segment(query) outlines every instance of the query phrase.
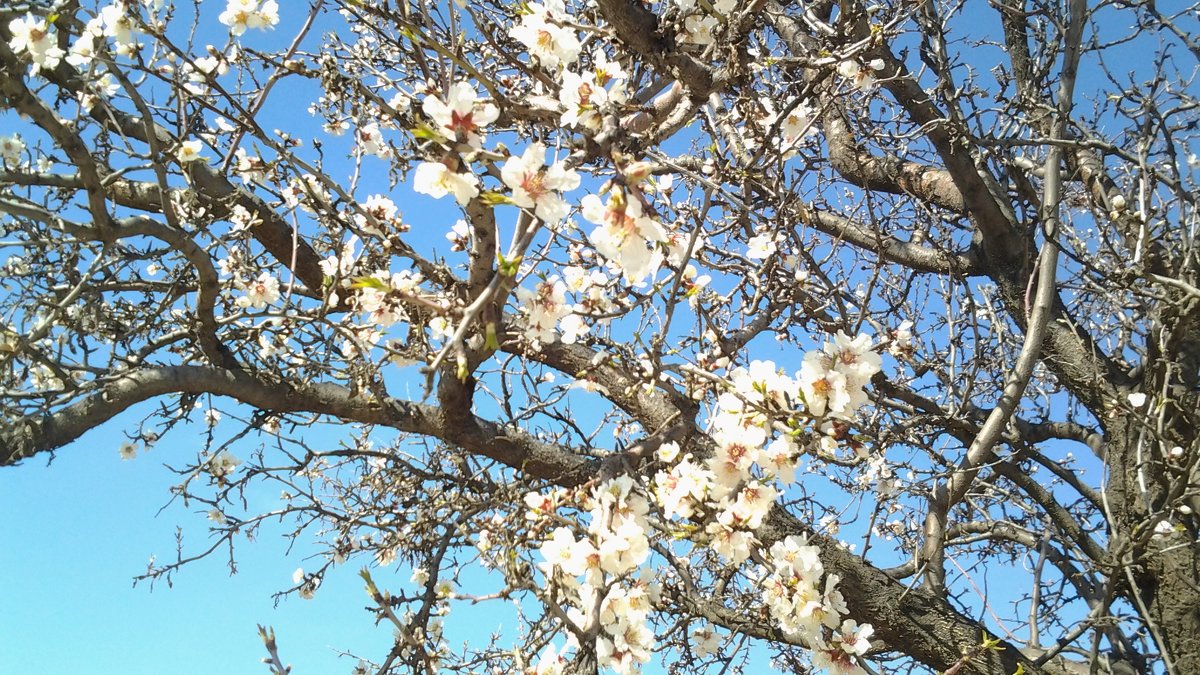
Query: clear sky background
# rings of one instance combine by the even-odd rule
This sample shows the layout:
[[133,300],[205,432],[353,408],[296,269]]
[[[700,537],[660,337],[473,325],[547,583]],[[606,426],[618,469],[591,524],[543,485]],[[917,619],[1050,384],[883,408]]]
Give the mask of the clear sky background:
[[[238,548],[238,573],[231,576],[222,554],[191,564],[174,577],[174,586],[143,583],[132,589],[132,578],[144,570],[151,555],[173,560],[176,528],[185,527],[185,541],[192,550],[206,542],[206,515],[175,505],[156,515],[177,477],[162,464],[185,461],[200,444],[201,425],[194,424],[164,438],[154,449],[132,461],[122,461],[117,453],[122,425],[117,420],[61,450],[51,467],[40,457],[0,472],[0,570],[0,673],[57,673],[194,674],[266,672],[259,659],[265,655],[255,624],[274,625],[284,660],[296,664],[298,673],[350,672],[356,660],[336,660],[337,648],[377,657],[390,646],[390,629],[372,627],[371,616],[360,609],[368,603],[355,567],[330,576],[312,601],[290,597],[275,608],[271,593],[291,586],[292,571],[305,563],[300,550],[285,558],[286,542],[270,531]],[[374,572],[381,583],[407,582],[408,572],[394,568]]]

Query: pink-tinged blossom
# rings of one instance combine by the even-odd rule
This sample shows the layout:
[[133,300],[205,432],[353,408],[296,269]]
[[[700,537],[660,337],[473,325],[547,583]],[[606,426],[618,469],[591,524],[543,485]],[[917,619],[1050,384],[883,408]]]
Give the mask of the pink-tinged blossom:
[[603,637],[598,637],[596,643],[596,651],[598,666],[610,668],[619,675],[631,675],[640,671],[638,662],[633,650],[623,650],[616,647],[613,641]]
[[715,481],[714,473],[693,462],[690,454],[669,471],[660,471],[655,478],[654,495],[667,518],[678,516],[685,519],[692,517],[700,505],[704,503]]
[[453,171],[442,162],[422,162],[417,166],[413,180],[413,188],[416,192],[429,195],[435,198],[441,198],[451,193],[460,205],[465,205],[479,194],[478,179],[473,173],[461,173]]
[[531,290],[525,287],[518,288],[516,292],[517,299],[521,302],[527,328],[527,335],[536,342],[552,343],[555,338],[554,329],[557,323],[571,311],[566,299],[566,289],[559,277],[555,276],[540,282]]
[[450,139],[479,148],[482,142],[482,130],[498,118],[499,111],[495,104],[480,102],[473,86],[466,82],[457,82],[450,87],[444,100],[435,96],[425,96],[422,105],[422,110]]
[[264,271],[253,281],[247,284],[245,288],[245,294],[237,300],[238,306],[245,308],[261,309],[278,301],[280,295],[278,279]]
[[[649,661],[656,637],[643,620],[626,620],[608,627],[613,637],[613,643],[616,651],[628,654],[628,658],[633,662],[625,672],[635,673],[640,671],[640,664]],[[619,668],[617,672],[622,672]]]
[[[369,314],[369,320],[371,324],[382,327],[387,327],[407,318],[399,304],[391,299],[389,290],[372,285],[360,288],[354,302],[358,310]],[[386,280],[388,272],[384,271],[372,275],[373,278],[381,278]]]
[[709,467],[721,486],[732,487],[748,476],[750,472],[750,468],[758,458],[760,446],[748,442],[744,438],[734,435],[732,436],[719,436],[715,439],[718,445],[713,455],[709,460]]
[[547,494],[531,491],[524,496],[523,500],[528,510],[527,517],[531,519],[537,519],[544,515],[554,512],[556,505],[555,493]]
[[734,565],[738,565],[743,562],[749,557],[751,549],[757,542],[751,533],[743,530],[733,528],[723,523],[714,521],[709,523],[705,530],[710,538],[709,544],[713,550]]
[[[676,230],[667,233],[667,260],[673,265],[680,266],[687,260],[694,259],[706,244],[706,238],[702,235]],[[692,268],[691,276],[695,278],[695,269]]]
[[627,282],[636,285],[640,284],[657,270],[662,262],[663,256],[656,244],[666,241],[666,233],[658,222],[644,214],[640,202],[636,199],[627,199],[623,191],[615,190],[606,202],[596,195],[586,195],[581,202],[583,218],[600,226],[593,230],[589,237],[596,250],[620,268]]
[[770,442],[760,455],[759,462],[763,469],[774,476],[778,480],[784,483],[791,483],[794,479],[797,466],[798,448],[794,440],[790,436],[784,435]]
[[739,527],[755,530],[761,526],[763,520],[773,505],[778,493],[774,488],[756,481],[749,481],[738,491],[736,499],[728,510]]
[[537,217],[550,224],[556,224],[569,214],[570,207],[560,193],[578,188],[580,181],[579,175],[560,161],[546,167],[546,147],[540,143],[532,143],[521,156],[510,157],[502,167],[501,176],[505,184],[513,191],[512,196],[513,203],[523,208],[534,209]]
[[601,121],[600,110],[608,101],[608,92],[595,81],[594,73],[590,72],[579,74],[566,70],[562,75],[559,100],[564,110],[559,121],[565,127],[578,126],[596,130],[600,128]]
[[819,649],[812,651],[812,664],[817,669],[827,671],[829,675],[866,675],[867,671],[857,664],[856,659],[838,650]]
[[372,155],[382,159],[389,159],[392,155],[392,149],[385,142],[378,124],[373,122],[358,128],[356,134],[356,152],[361,155]]
[[845,375],[841,372],[831,369],[825,355],[815,352],[809,352],[803,361],[800,373],[800,385],[809,413],[815,417],[821,417],[827,414],[846,417],[852,412],[851,395],[848,389]]
[[813,664],[828,669],[831,674],[843,675],[866,673],[859,665],[856,657],[866,654],[870,647],[869,639],[873,632],[873,627],[869,624],[859,625],[853,620],[847,618],[829,640],[828,646],[813,651]]
[[824,351],[832,362],[833,368],[844,374],[850,387],[859,388],[865,386],[876,373],[880,372],[882,365],[881,357],[874,351],[871,338],[865,334],[851,338],[840,331],[834,337],[832,342],[825,344]]

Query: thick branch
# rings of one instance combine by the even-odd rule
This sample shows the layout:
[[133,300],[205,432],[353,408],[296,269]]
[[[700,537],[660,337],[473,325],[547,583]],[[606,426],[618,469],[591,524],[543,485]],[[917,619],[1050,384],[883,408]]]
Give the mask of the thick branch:
[[592,460],[536,439],[523,431],[469,415],[447,420],[436,407],[391,399],[380,402],[335,384],[295,386],[279,382],[269,382],[243,372],[199,366],[170,366],[139,370],[110,381],[97,392],[54,413],[23,418],[0,427],[0,466],[9,466],[36,454],[52,451],[77,439],[135,404],[163,395],[182,393],[205,393],[229,397],[256,408],[276,412],[307,412],[333,416],[345,421],[386,426],[405,432],[435,437],[534,476],[577,485],[593,475]]

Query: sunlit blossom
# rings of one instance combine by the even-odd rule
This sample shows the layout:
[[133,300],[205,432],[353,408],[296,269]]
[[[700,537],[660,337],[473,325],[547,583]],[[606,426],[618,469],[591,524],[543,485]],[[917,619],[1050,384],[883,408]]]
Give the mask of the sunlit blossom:
[[460,205],[464,205],[479,194],[479,179],[472,173],[462,173],[454,171],[442,162],[422,162],[417,167],[413,177],[413,188],[416,192],[438,198],[448,195],[452,195]]
[[260,5],[260,0],[228,0],[226,8],[217,19],[223,24],[229,27],[231,33],[236,36],[242,35],[246,30],[259,29],[271,29],[279,22],[278,5],[276,0],[267,0]]
[[64,56],[63,50],[57,46],[57,35],[44,18],[26,14],[25,16],[12,19],[8,25],[11,36],[9,46],[16,55],[27,55],[32,62],[35,70],[53,69]]
[[562,160],[547,167],[545,163],[547,149],[540,143],[532,143],[520,157],[510,157],[503,166],[501,171],[502,181],[512,189],[512,200],[517,206],[533,209],[538,217],[549,223],[557,223],[569,213],[570,207],[560,193],[579,187],[581,177],[572,169],[568,169]]

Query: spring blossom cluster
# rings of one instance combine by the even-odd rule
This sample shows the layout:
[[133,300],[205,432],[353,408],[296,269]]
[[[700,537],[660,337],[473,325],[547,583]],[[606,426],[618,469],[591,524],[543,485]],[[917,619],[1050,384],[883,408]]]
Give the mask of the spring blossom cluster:
[[[882,363],[869,338],[838,334],[824,348],[806,354],[801,372],[788,377],[769,361],[756,361],[731,373],[731,388],[720,396],[710,421],[716,446],[709,457],[682,454],[677,443],[665,443],[656,454],[665,467],[643,484],[626,475],[601,482],[587,494],[576,498],[562,490],[549,496],[534,492],[525,497],[531,519],[540,519],[572,506],[586,510],[588,524],[581,536],[567,526],[556,527],[542,544],[540,569],[563,602],[575,636],[599,625],[596,649],[601,665],[620,673],[636,673],[649,658],[652,637],[644,621],[662,589],[645,578],[650,524],[702,531],[695,541],[705,544],[734,567],[756,560],[748,574],[762,590],[763,606],[783,633],[813,645],[813,665],[838,673],[862,673],[857,659],[868,651],[873,628],[845,617],[850,610],[838,588],[839,576],[823,570],[820,547],[794,535],[767,545],[755,536],[781,492],[793,478],[805,449],[798,438],[827,449],[836,443],[836,421],[849,419],[866,400],[863,388]],[[541,658],[536,673],[560,673],[565,652],[578,646],[573,636],[562,649],[550,648]],[[720,640],[716,631],[704,626],[693,633],[694,648],[701,654],[717,652]],[[544,281],[549,296],[564,294],[561,280]]]

